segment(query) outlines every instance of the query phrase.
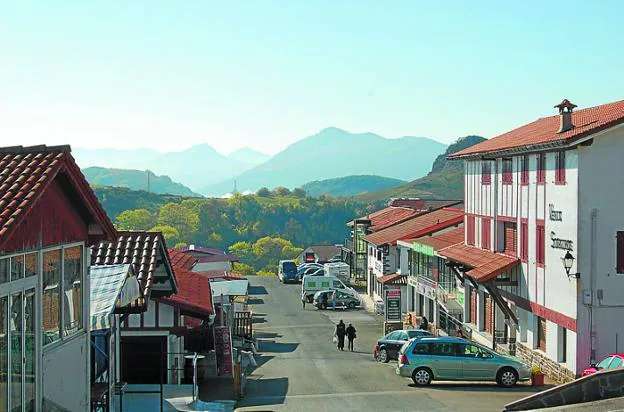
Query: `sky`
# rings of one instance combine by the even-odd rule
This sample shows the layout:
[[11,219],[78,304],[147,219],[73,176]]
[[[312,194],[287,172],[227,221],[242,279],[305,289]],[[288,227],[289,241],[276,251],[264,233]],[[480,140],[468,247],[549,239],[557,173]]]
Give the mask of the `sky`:
[[555,114],[553,106],[566,97],[581,108],[624,99],[624,36],[622,32],[623,1],[444,1],[394,0],[386,2],[362,0],[202,1],[0,1],[0,145],[65,144],[90,148],[152,148],[165,151],[181,151],[195,144],[208,143],[224,154],[244,146],[271,154],[330,125],[354,132],[373,132],[389,138],[423,135],[447,143],[470,133],[491,137],[538,118]]

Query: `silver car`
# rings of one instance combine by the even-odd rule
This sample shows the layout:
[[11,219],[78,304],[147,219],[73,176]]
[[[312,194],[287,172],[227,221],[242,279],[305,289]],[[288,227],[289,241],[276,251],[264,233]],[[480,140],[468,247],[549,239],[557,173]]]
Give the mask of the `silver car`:
[[514,386],[518,381],[525,381],[529,379],[531,374],[529,365],[516,358],[499,354],[481,345],[461,338],[451,337],[423,337],[409,340],[401,349],[399,353],[399,361],[396,373],[405,377],[411,377],[415,384],[421,386],[430,384],[432,380],[465,381],[495,381],[500,385],[506,387]]

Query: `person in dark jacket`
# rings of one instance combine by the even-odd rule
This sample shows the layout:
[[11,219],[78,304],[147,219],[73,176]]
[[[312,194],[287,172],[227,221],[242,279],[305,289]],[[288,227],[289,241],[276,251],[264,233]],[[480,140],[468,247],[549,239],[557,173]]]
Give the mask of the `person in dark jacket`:
[[346,331],[346,327],[343,321],[341,319],[336,327],[335,335],[336,335],[338,340],[337,345],[338,349],[343,351],[344,349],[344,342]]
[[350,322],[348,326],[346,329],[346,333],[348,341],[348,347],[349,351],[353,351],[353,342],[356,337],[356,330]]
[[423,315],[421,323],[419,327],[419,329],[426,330],[428,330],[428,321],[426,317],[424,316]]

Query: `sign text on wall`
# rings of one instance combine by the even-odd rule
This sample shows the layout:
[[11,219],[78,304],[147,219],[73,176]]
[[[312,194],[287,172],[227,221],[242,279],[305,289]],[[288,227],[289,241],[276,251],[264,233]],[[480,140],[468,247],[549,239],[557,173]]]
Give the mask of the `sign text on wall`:
[[549,204],[549,217],[551,221],[562,221],[562,211],[555,210],[554,205],[555,204]]
[[556,233],[552,230],[550,234],[551,242],[551,248],[558,249],[560,249],[572,251],[573,249],[573,242],[572,240],[557,238]]

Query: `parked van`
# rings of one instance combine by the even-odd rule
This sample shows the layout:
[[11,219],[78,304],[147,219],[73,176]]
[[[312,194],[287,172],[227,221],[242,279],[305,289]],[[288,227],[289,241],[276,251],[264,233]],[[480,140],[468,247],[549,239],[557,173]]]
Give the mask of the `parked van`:
[[299,278],[297,272],[298,272],[296,263],[292,260],[280,260],[278,266],[278,277],[280,281],[284,283],[289,282],[298,282]]
[[347,285],[351,284],[350,283],[350,265],[346,263],[342,262],[333,262],[324,264],[325,275],[334,276],[342,281]]
[[312,303],[314,294],[319,291],[332,290],[339,290],[359,298],[359,294],[353,289],[346,285],[339,279],[334,276],[308,276],[303,276],[302,285],[302,294],[307,298],[308,302]]

